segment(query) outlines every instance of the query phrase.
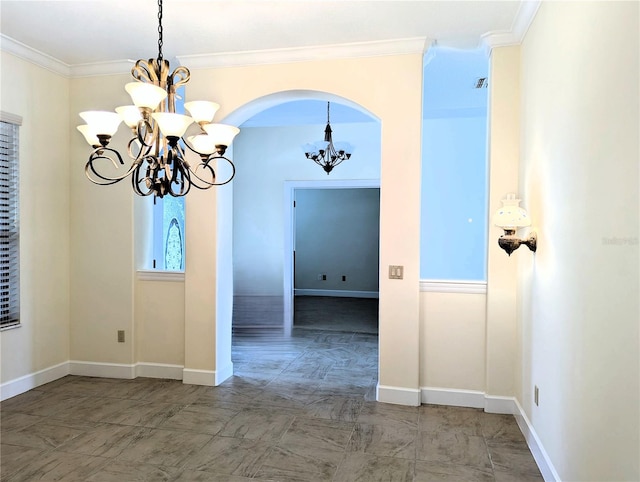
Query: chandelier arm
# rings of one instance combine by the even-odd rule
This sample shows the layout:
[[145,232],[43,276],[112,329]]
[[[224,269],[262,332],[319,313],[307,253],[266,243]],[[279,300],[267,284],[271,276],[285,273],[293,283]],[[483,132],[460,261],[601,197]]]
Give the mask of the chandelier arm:
[[170,74],[169,78],[172,79],[172,85],[177,88],[189,82],[190,78],[190,72],[188,68],[184,66],[179,66]]
[[141,82],[151,83],[157,86],[159,82],[159,78],[155,68],[153,68],[149,61],[143,59],[139,59],[135,64],[131,71],[133,78]]
[[[154,193],[154,189],[145,182],[149,179],[146,177],[140,180],[140,171],[142,167],[142,161],[135,168],[131,177],[133,191],[138,195],[143,196],[148,196]],[[145,192],[139,187],[144,181],[147,188]]]
[[137,140],[144,146],[148,148],[144,155],[145,157],[154,145],[154,141],[156,130],[148,120],[143,119],[140,120],[136,129],[137,136]]
[[[169,188],[168,192],[171,196],[176,197],[180,197],[186,195],[190,189],[191,182],[188,169],[185,169],[183,163],[178,163],[174,168],[174,176],[169,184]],[[173,188],[174,184],[180,186],[180,190],[176,192]]]
[[[142,159],[149,154],[152,147],[141,143],[141,145],[137,155],[134,155],[133,150],[133,146],[135,145],[135,141],[138,140],[139,142],[139,138],[137,136],[132,138],[129,142],[127,146],[127,151],[128,155],[132,160],[137,161]],[[146,149],[143,149],[143,144]]]
[[[200,186],[193,182],[194,186],[199,189],[207,189],[214,186],[219,186],[227,184],[234,178],[236,171],[235,166],[231,160],[223,156],[213,155],[197,166],[195,170],[190,168],[189,169],[194,177],[204,184],[204,186]],[[214,160],[218,160],[220,159],[226,161],[230,166],[232,171],[229,178],[221,182],[216,182],[217,177],[214,169],[209,163]],[[209,170],[211,174],[212,182],[205,180],[195,172],[200,168]]]
[[117,162],[111,157],[104,155],[104,151],[108,151],[114,153],[121,165],[125,165],[119,153],[115,150],[107,147],[103,147],[95,150],[91,155],[85,167],[85,173],[88,179],[94,183],[100,185],[109,185],[114,184],[122,180],[132,173],[136,166],[136,162],[122,175],[114,177],[110,177],[99,173],[93,162],[103,159],[110,161],[117,169],[118,165]]

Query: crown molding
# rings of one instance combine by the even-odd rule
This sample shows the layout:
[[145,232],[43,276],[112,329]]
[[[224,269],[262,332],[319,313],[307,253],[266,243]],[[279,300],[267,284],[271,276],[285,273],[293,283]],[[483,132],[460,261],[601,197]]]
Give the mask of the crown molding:
[[26,45],[12,38],[0,33],[0,50],[7,52],[52,72],[65,77],[71,77],[71,69],[70,65],[64,63],[55,58]]
[[361,42],[357,43],[278,49],[232,52],[216,54],[188,55],[176,56],[181,65],[188,65],[192,69],[250,66],[250,65],[291,63],[343,58],[351,58],[374,57],[391,55],[422,54],[431,44],[431,40],[421,37],[383,41]]
[[70,76],[73,78],[98,76],[107,75],[113,75],[130,74],[131,70],[135,63],[133,60],[126,59],[107,62],[103,62],[82,64],[78,64],[70,66]]
[[520,4],[519,8],[512,25],[510,31],[503,31],[489,32],[481,36],[480,45],[485,48],[488,55],[493,48],[521,44],[541,4],[541,0],[523,0]]

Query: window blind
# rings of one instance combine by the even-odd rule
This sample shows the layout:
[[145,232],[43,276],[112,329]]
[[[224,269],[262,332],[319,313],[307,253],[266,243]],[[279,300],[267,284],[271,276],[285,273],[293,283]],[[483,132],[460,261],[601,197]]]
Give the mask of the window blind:
[[19,208],[18,147],[19,127],[18,123],[4,121],[7,116],[3,115],[0,121],[0,329],[20,324],[19,299]]

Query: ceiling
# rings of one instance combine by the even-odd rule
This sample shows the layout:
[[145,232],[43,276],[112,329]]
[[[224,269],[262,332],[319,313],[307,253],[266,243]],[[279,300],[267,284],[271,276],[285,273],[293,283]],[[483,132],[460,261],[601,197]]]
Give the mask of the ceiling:
[[[521,29],[531,1],[509,0],[492,1],[426,0],[411,1],[345,0],[294,0],[282,1],[260,0],[163,0],[163,56],[170,60],[178,58],[191,68],[198,57],[226,55],[236,59],[260,51],[265,54],[315,48],[323,56],[326,48],[410,40],[422,46],[427,39],[436,43],[439,48],[478,49],[485,34],[507,35]],[[110,66],[121,73],[123,61],[156,57],[158,49],[157,0],[0,0],[0,37],[2,49],[27,53],[29,58],[54,62],[72,76],[88,66]],[[316,123],[326,122],[326,104],[322,101],[310,100],[282,104],[260,114],[245,126],[259,126]],[[472,70],[466,73],[445,78],[442,94],[435,92],[434,97],[446,104],[444,94],[457,96],[456,89],[467,89],[476,75],[484,75]],[[349,107],[333,104],[331,119],[336,122],[363,122],[371,119]],[[436,52],[434,64],[447,60],[449,56],[439,56]]]
[[[439,45],[477,47],[481,36],[489,32],[512,32],[521,0],[483,1],[408,1],[296,0],[282,1],[260,0],[215,0],[207,1],[165,0],[163,5],[164,57],[169,59],[182,56],[334,45],[363,42],[386,41],[421,37],[436,40]],[[1,0],[0,5],[0,30],[2,34],[70,66],[132,59],[157,57],[157,5],[155,0],[61,0],[57,1]]]

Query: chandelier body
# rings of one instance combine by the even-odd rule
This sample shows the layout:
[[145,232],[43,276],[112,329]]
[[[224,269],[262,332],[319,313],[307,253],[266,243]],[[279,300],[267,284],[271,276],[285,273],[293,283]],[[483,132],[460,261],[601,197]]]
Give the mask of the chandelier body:
[[334,145],[332,137],[332,130],[330,124],[330,102],[327,102],[327,124],[325,129],[324,140],[316,142],[313,144],[305,144],[303,148],[306,158],[310,159],[323,168],[327,175],[338,165],[344,161],[350,158],[353,150],[352,146],[346,142],[339,142]]
[[[171,71],[169,62],[162,57],[162,0],[158,0],[159,35],[157,59],[138,60],[131,71],[134,82],[126,84],[125,88],[132,98],[134,105],[117,107],[116,112],[92,111],[79,113],[88,124],[77,127],[93,149],[84,171],[91,182],[100,185],[109,185],[117,183],[131,176],[132,187],[135,193],[142,196],[154,195],[160,197],[167,195],[177,197],[186,195],[192,187],[199,189],[207,189],[230,182],[235,174],[235,167],[232,161],[224,156],[227,148],[240,130],[234,126],[211,123],[219,104],[206,101],[199,101],[184,103],[191,116],[176,114],[176,89],[190,81],[190,71],[182,65]],[[108,145],[122,120],[132,130],[132,136],[126,150],[132,164],[127,168],[121,154]],[[223,179],[217,179],[214,163],[220,161],[230,165],[230,174]],[[184,138],[186,131],[194,121],[200,128],[200,134]],[[188,150],[199,156],[199,162],[189,163],[187,159]]]

